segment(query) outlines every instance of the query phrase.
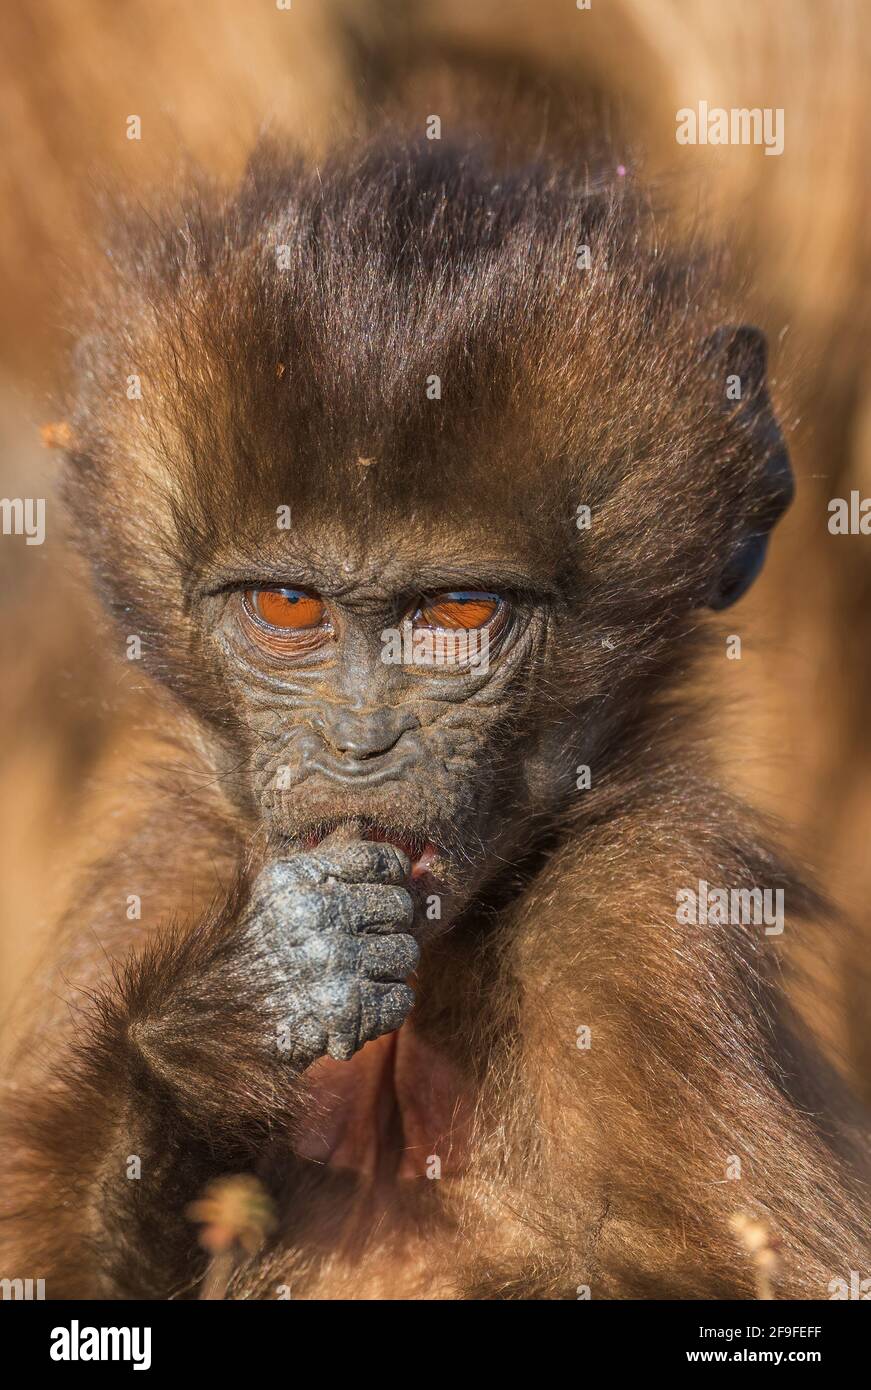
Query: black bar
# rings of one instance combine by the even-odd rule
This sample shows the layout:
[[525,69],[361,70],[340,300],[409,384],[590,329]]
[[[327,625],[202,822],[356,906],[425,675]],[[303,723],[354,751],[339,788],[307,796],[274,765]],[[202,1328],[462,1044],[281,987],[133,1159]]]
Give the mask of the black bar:
[[[855,1375],[867,1358],[869,1324],[861,1306],[838,1302],[780,1302],[682,1303],[624,1302],[538,1303],[484,1310],[481,1305],[401,1303],[384,1310],[375,1302],[316,1302],[288,1301],[215,1303],[75,1302],[0,1302],[4,1358],[25,1369],[60,1377],[134,1373],[134,1357],[143,1363],[141,1374],[187,1373],[243,1377],[246,1390],[252,1376],[286,1374],[290,1383],[304,1378],[310,1390],[322,1380],[332,1386],[343,1365],[383,1381],[386,1367],[428,1383],[458,1373],[465,1381],[479,1369],[490,1385],[500,1364],[515,1378],[530,1361],[550,1376],[565,1361],[564,1375],[581,1377],[602,1364],[616,1372],[669,1372],[679,1367],[702,1370],[717,1364],[740,1370],[746,1365],[767,1364],[774,1372],[800,1363],[823,1371],[828,1381],[841,1371]],[[90,1348],[127,1354],[127,1359],[85,1360]],[[51,1349],[77,1355],[77,1360],[52,1359]],[[92,1330],[108,1329],[101,1342]]]

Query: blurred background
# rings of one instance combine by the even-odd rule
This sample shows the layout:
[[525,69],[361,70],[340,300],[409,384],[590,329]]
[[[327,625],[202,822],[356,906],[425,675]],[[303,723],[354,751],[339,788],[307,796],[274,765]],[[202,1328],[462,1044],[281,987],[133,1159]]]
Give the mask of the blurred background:
[[[117,813],[118,779],[131,772],[127,744],[142,698],[107,660],[96,615],[79,585],[52,496],[58,455],[41,446],[39,425],[58,418],[73,321],[68,304],[98,246],[103,190],[125,188],[133,198],[168,183],[189,163],[231,182],[264,129],[316,156],[344,132],[377,122],[397,95],[416,122],[438,111],[438,73],[447,65],[466,74],[470,101],[494,80],[508,94],[531,94],[551,122],[564,158],[584,159],[583,132],[570,113],[593,110],[634,178],[642,172],[657,191],[669,238],[700,228],[730,248],[737,313],[769,334],[774,394],[790,439],[798,500],[774,536],[767,568],[748,598],[723,618],[723,632],[742,636],[741,661],[716,660],[702,676],[714,708],[712,750],[730,787],[780,819],[784,842],[814,869],[851,924],[783,943],[798,1005],[839,1065],[871,1100],[869,964],[871,957],[871,710],[871,537],[830,535],[827,505],[832,498],[871,497],[869,110],[871,7],[852,0],[591,0],[587,10],[570,0],[195,0],[22,0],[0,12],[0,495],[49,498],[44,546],[5,536],[0,544],[0,728],[0,1015],[14,1000],[69,889],[72,867],[101,848],[105,818]],[[674,113],[701,100],[712,106],[784,108],[786,148],[775,158],[752,146],[677,146]],[[126,138],[131,115],[141,119],[141,140]]]

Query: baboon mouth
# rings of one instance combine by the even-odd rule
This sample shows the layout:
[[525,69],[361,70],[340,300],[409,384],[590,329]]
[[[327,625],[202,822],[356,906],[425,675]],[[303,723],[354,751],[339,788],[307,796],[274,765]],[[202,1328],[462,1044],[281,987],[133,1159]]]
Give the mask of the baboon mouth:
[[411,862],[412,867],[411,874],[413,880],[421,877],[428,872],[437,854],[436,845],[420,836],[376,826],[368,829],[365,838],[369,840],[391,843],[405,853]]
[[345,828],[361,840],[394,844],[408,857],[412,865],[412,879],[416,880],[429,872],[438,854],[437,846],[421,832],[386,822],[355,817],[345,817],[322,821],[307,830],[302,837],[306,849],[315,848],[336,831]]

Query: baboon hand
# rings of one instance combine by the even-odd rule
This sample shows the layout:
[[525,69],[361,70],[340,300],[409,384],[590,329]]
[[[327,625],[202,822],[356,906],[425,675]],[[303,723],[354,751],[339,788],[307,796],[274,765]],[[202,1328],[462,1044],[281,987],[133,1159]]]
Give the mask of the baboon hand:
[[275,988],[270,1000],[279,1019],[279,1046],[293,1063],[303,1067],[322,1055],[346,1061],[366,1042],[399,1027],[415,1002],[413,991],[405,981],[418,964],[419,948],[410,932],[414,906],[406,886],[411,866],[402,851],[388,843],[336,842],[333,838],[314,850],[271,862],[256,876],[246,914],[246,926],[256,936],[258,953],[265,960]]

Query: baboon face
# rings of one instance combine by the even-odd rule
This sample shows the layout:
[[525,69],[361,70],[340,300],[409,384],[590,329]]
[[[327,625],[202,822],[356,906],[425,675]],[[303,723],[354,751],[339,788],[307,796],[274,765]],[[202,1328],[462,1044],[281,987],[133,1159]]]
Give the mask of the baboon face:
[[467,152],[406,147],[372,151],[310,174],[267,156],[232,199],[209,198],[137,233],[115,257],[101,317],[81,346],[68,494],[109,606],[142,639],[145,663],[203,719],[226,789],[250,814],[293,843],[314,843],[343,820],[408,849],[421,885],[439,884],[448,918],[566,806],[581,762],[605,777],[610,751],[668,677],[683,668],[700,608],[734,602],[759,569],[769,529],[789,499],[789,468],[765,389],[765,348],[752,329],[714,330],[702,273],[665,267],[660,253],[644,251],[641,213],[624,198],[581,190],[546,168],[505,180]]
[[547,649],[555,615],[527,576],[492,547],[490,554],[461,533],[443,533],[437,519],[422,529],[393,515],[371,527],[371,540],[339,527],[292,526],[277,564],[251,568],[240,582],[204,595],[198,607],[206,643],[214,649],[235,732],[224,744],[226,767],[239,795],[249,800],[273,832],[298,844],[314,845],[341,822],[354,822],[364,838],[388,838],[407,850],[418,890],[440,893],[443,923],[491,875],[500,858],[521,849],[528,816],[563,795],[571,760],[554,757],[563,723],[547,716]]

